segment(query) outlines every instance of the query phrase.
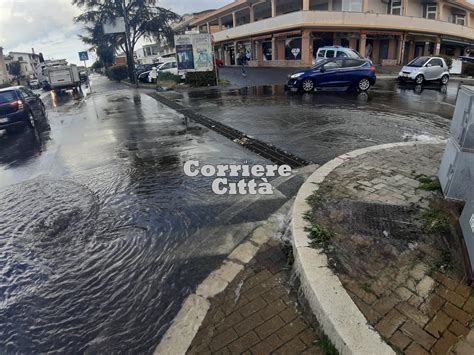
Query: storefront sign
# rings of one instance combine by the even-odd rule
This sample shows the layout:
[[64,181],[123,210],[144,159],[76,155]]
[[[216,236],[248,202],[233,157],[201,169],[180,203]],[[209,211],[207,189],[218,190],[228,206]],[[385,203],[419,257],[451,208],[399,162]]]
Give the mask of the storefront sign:
[[175,36],[175,42],[178,70],[182,72],[208,71],[212,71],[214,67],[213,62],[213,53],[212,38],[210,34],[201,34],[199,33],[195,34],[192,33],[188,34]]
[[300,51],[300,49],[298,48],[295,48],[291,49],[291,52],[295,58],[299,55]]

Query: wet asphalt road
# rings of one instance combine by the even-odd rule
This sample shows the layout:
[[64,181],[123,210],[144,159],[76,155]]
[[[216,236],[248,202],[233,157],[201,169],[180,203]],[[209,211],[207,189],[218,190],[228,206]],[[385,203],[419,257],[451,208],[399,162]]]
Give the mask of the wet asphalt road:
[[[295,194],[303,179],[299,176],[273,183],[277,188],[273,196],[216,196],[211,191],[211,178],[188,178],[182,171],[184,162],[191,159],[206,163],[269,163],[242,147],[199,125],[184,120],[182,116],[160,104],[147,95],[95,76],[92,82],[95,94],[84,99],[79,96],[43,94],[48,109],[51,132],[44,132],[39,139],[27,131],[10,136],[0,134],[0,263],[2,269],[0,280],[0,352],[39,353],[104,352],[152,352],[185,298],[259,222],[263,221]],[[288,95],[281,86],[221,90],[200,90],[182,94],[168,92],[167,96],[206,115],[314,162],[321,163],[357,147],[417,138],[445,137],[458,86],[426,88],[422,91],[399,87],[391,83],[381,83],[368,96],[351,93],[318,93],[310,95]]]
[[164,95],[183,105],[192,107],[198,112],[241,131],[248,135],[276,146],[309,161],[322,164],[339,155],[360,148],[385,143],[446,137],[455,102],[459,84],[454,82],[446,86],[430,84],[419,87],[409,84],[401,86],[393,81],[381,81],[368,93],[346,92],[345,89],[336,91],[321,91],[309,94],[287,93],[282,85],[222,89],[199,90],[181,93],[168,92]]
[[28,131],[0,138],[0,264],[2,268],[0,279],[0,353],[81,353],[150,353],[179,309],[183,300],[260,221],[265,220],[296,192],[303,179],[297,177],[281,182],[281,190],[268,197],[218,196],[211,193],[211,178],[184,176],[183,163],[190,159],[206,163],[267,163],[259,157],[213,132],[191,123],[186,127],[182,117],[146,95],[96,76],[92,84],[97,93],[83,100],[79,97],[45,95],[51,129],[38,140]]

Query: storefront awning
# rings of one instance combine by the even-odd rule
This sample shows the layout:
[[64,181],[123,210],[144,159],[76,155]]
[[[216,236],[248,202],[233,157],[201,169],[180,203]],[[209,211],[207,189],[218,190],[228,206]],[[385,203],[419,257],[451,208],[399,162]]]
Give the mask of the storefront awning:
[[272,38],[272,35],[270,34],[266,34],[268,35],[264,35],[256,37],[252,37],[252,40],[256,41],[267,40]]
[[272,36],[276,38],[282,37],[285,37],[301,35],[301,31],[288,31],[290,32],[277,33]]
[[469,41],[460,39],[443,37],[441,39],[441,43],[444,44],[462,46],[474,46],[474,42]]

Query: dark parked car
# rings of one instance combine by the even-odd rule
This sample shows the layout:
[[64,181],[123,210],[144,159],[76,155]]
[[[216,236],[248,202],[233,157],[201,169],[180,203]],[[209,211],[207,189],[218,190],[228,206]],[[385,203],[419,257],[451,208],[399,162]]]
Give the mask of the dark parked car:
[[0,130],[6,129],[8,131],[12,131],[17,128],[26,126],[31,128],[35,128],[38,125],[46,122],[46,111],[43,103],[38,94],[33,93],[30,89],[22,86],[17,86],[0,89]]
[[145,71],[138,75],[138,80],[141,82],[147,83],[150,81],[148,80],[149,74],[151,70],[147,70],[149,71]]
[[154,65],[155,64],[141,64],[143,65],[138,65],[135,70],[135,74],[138,79],[138,77],[139,75],[143,73],[143,72],[150,71]]
[[305,92],[309,92],[313,91],[317,88],[334,87],[350,87],[362,91],[367,91],[376,81],[375,69],[372,65],[370,61],[364,59],[346,58],[332,58],[323,60],[311,68],[290,75],[288,83],[289,88],[294,91],[301,90]]

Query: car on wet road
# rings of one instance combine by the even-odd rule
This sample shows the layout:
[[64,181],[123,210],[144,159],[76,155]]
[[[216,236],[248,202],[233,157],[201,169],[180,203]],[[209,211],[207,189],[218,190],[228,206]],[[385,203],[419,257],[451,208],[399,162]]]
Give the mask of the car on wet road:
[[292,91],[298,91],[311,92],[317,89],[340,87],[354,88],[360,91],[367,91],[375,84],[376,80],[375,68],[369,60],[352,58],[331,58],[322,61],[309,69],[303,70],[290,75],[287,86]]
[[439,81],[445,86],[448,82],[450,77],[449,68],[443,57],[431,57],[425,56],[416,58],[402,68],[398,76],[398,80],[402,82],[407,81],[414,81],[418,86],[427,81]]
[[26,87],[20,86],[14,86],[16,87],[11,87],[0,89],[0,130],[6,130],[10,132],[22,127],[28,126],[26,127],[34,128],[39,124],[44,123],[46,119],[46,111],[45,106],[39,96]]

